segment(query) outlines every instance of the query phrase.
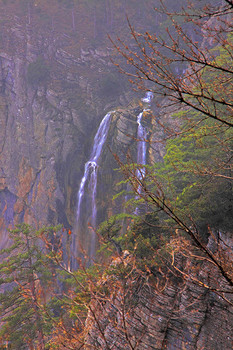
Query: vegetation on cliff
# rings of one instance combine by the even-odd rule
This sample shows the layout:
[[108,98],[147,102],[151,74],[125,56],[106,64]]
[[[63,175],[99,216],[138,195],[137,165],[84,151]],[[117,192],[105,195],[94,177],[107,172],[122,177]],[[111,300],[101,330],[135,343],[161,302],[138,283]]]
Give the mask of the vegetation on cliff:
[[[138,33],[131,27],[131,32],[139,51],[133,51],[122,42],[116,47],[136,71],[125,73],[131,77],[133,83],[140,89],[144,89],[148,82],[148,89],[157,96],[164,96],[164,103],[161,107],[164,114],[168,108],[171,114],[172,108],[180,111],[172,116],[176,123],[175,128],[164,121],[162,116],[157,120],[164,129],[164,142],[167,138],[166,154],[162,163],[147,169],[146,177],[137,177],[137,167],[121,165],[126,177],[140,198],[144,199],[149,206],[155,206],[173,222],[177,228],[189,235],[194,244],[198,245],[221,268],[221,261],[217,262],[202,240],[205,231],[207,236],[211,233],[232,231],[232,112],[232,78],[233,74],[232,65],[232,5],[227,3],[224,7],[205,7],[201,13],[193,8],[193,13],[184,10],[180,15],[195,26],[203,27],[203,39],[201,44],[189,37],[182,26],[175,21],[179,14],[172,14],[163,6],[162,11],[167,14],[175,29],[175,33],[168,29],[168,42],[156,35]],[[172,68],[177,64],[183,64],[185,68],[182,75]],[[228,282],[232,284],[232,277],[226,275]]]

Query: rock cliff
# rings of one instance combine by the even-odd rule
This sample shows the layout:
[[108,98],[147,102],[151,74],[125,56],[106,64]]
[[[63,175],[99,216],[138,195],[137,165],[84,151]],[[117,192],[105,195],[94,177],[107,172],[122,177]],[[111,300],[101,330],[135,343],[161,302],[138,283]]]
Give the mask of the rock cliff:
[[[187,260],[178,258],[182,274],[172,272],[172,265],[169,273],[165,274],[162,265],[160,265],[161,274],[157,273],[157,278],[138,269],[135,259],[126,250],[122,256],[115,259],[108,270],[109,274],[104,276],[101,285],[105,293],[94,295],[86,323],[85,350],[105,349],[124,350],[133,349],[142,350],[146,349],[191,350],[213,350],[232,349],[232,299],[231,294],[226,294],[228,302],[222,297],[218,291],[225,290],[231,291],[216,268],[207,261],[196,264],[191,263],[187,264]],[[213,282],[213,290],[206,288],[207,283],[210,287]],[[188,278],[181,277],[186,273],[188,273]]]
[[[133,3],[121,1],[116,4],[106,1],[95,5],[84,0],[77,3],[53,0],[25,1],[16,0],[11,2],[3,1],[0,5],[0,23],[1,27],[0,46],[0,121],[1,125],[0,152],[0,247],[4,247],[7,242],[6,230],[15,223],[25,221],[38,227],[42,225],[61,223],[67,228],[71,228],[75,222],[75,213],[77,202],[77,194],[85,163],[90,153],[93,139],[99,123],[107,112],[120,106],[125,108],[134,95],[125,77],[120,75],[110,60],[115,54],[107,35],[109,33],[113,36],[122,34],[127,38],[128,26],[121,13],[130,13],[140,26],[144,27],[144,19],[147,18],[147,25],[154,27],[156,20],[150,13],[152,0],[136,9]],[[118,146],[124,145],[122,152],[132,143],[132,137],[136,137],[136,114],[133,123],[126,124],[124,117],[118,119],[118,131],[111,130],[110,145],[115,153]],[[111,157],[106,151],[103,155],[103,165],[100,170],[99,180],[109,178],[107,182],[109,189],[112,175],[108,162]],[[100,218],[105,218],[106,199],[103,208],[100,204]],[[111,140],[116,132],[116,142]],[[98,203],[104,202],[101,195]],[[99,194],[103,190],[99,186]],[[124,127],[127,133],[124,137]]]
[[122,103],[126,103],[127,99],[123,89],[116,89],[114,70],[109,58],[112,49],[106,48],[80,48],[73,53],[69,46],[74,49],[73,39],[66,34],[58,31],[48,32],[42,27],[28,22],[27,18],[11,15],[7,12],[7,8],[3,7],[1,14],[2,31],[0,53],[0,113],[1,131],[0,186],[1,215],[0,230],[0,246],[4,247],[7,242],[6,229],[18,222],[25,221],[38,227],[42,225],[61,223],[70,228],[74,222],[77,191],[85,162],[89,153],[96,128],[107,110]]
[[[86,1],[78,1],[74,7],[57,7],[56,1],[51,0],[51,8],[47,1],[18,1],[0,5],[0,23],[1,27],[0,44],[0,249],[8,245],[7,229],[20,222],[24,221],[37,227],[61,223],[68,229],[74,228],[77,202],[77,195],[85,164],[89,157],[94,136],[100,122],[108,111],[114,110],[106,144],[100,160],[97,195],[98,223],[107,216],[121,211],[122,200],[112,202],[112,196],[123,189],[115,184],[123,178],[116,170],[119,165],[113,156],[116,152],[120,161],[136,160],[137,150],[137,116],[144,108],[139,102],[140,95],[131,92],[125,79],[120,77],[110,59],[115,52],[106,43],[104,24],[105,18],[108,28],[111,32],[127,6],[133,10],[134,2],[118,1],[115,8],[111,1],[106,1],[106,11],[102,13],[100,8],[93,7],[86,19],[83,15]],[[139,271],[133,257],[126,253],[115,260],[112,265],[119,274],[105,275],[99,286],[109,293],[94,296],[90,304],[95,313],[89,312],[85,330],[85,349],[124,349],[215,350],[232,349],[232,303],[225,300],[221,291],[228,288],[215,266],[201,259],[197,265],[185,262],[182,272],[192,272],[193,279],[184,278],[179,274],[160,273],[160,282],[149,273]],[[153,134],[148,136],[152,142],[147,151],[151,161],[160,160],[164,154],[164,143],[156,143],[163,133],[158,119],[153,118]],[[145,7],[141,1],[135,18],[149,20],[147,4],[154,1],[147,1]],[[151,131],[151,114],[145,111],[142,121]],[[205,283],[211,286],[211,280],[221,293],[205,288]],[[169,123],[169,112],[162,118]],[[129,104],[133,98],[138,98],[137,102]],[[202,284],[194,283],[195,279],[201,280]],[[233,246],[230,240],[227,246]],[[123,275],[119,275],[123,267]]]

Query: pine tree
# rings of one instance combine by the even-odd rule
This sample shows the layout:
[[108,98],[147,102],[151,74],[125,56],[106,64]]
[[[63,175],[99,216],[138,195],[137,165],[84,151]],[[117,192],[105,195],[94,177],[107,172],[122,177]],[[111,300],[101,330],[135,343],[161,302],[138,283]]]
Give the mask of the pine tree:
[[49,279],[51,284],[52,271],[49,257],[46,253],[44,245],[39,233],[30,226],[26,224],[20,224],[15,229],[10,231],[11,244],[9,248],[3,249],[0,253],[2,262],[0,265],[0,283],[2,292],[0,295],[0,310],[2,326],[0,332],[0,344],[2,349],[45,349],[45,329],[49,327],[48,322],[45,318],[44,308],[45,306],[45,296],[43,292],[43,288]]

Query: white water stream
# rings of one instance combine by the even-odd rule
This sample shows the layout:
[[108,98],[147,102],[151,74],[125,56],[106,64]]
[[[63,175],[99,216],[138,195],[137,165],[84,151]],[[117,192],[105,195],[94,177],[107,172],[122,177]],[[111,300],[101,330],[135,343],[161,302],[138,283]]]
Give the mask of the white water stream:
[[[144,108],[142,112],[138,115],[137,120],[138,127],[137,134],[137,141],[138,139],[137,148],[137,163],[140,167],[140,169],[138,169],[136,174],[139,179],[141,180],[145,175],[145,168],[141,166],[146,165],[147,161],[147,132],[146,128],[141,124],[144,112],[148,109],[153,98],[153,93],[151,92],[146,92],[146,96],[141,101],[147,104],[147,108]],[[137,207],[134,214],[138,214],[138,208]],[[138,192],[141,193],[141,189],[139,186]]]
[[[146,142],[147,132],[146,130],[141,123],[141,122],[143,115],[144,110],[143,112],[142,112],[138,115],[137,120],[138,125],[137,136],[138,143],[137,146],[137,164],[141,165],[145,165],[146,163],[146,156],[147,146]],[[137,174],[138,177],[140,178],[144,176],[145,174],[145,170],[143,167],[142,169],[138,169]]]
[[[80,185],[77,197],[77,206],[76,225],[78,234],[81,228],[81,214],[84,209],[83,206],[83,201],[85,197],[85,193],[89,192],[89,203],[87,203],[90,207],[91,212],[90,219],[90,224],[91,228],[90,235],[91,235],[90,239],[89,259],[91,260],[95,257],[96,241],[96,236],[95,232],[96,226],[97,209],[96,204],[97,184],[98,166],[98,162],[102,152],[104,144],[105,144],[107,137],[113,111],[111,111],[105,115],[99,126],[99,127],[95,136],[90,158],[85,164],[84,173],[80,183]],[[141,123],[143,115],[143,112],[148,109],[145,108],[137,117],[138,128],[137,135],[138,142],[137,149],[137,163],[141,165],[146,165],[147,143],[147,132],[145,128]],[[147,92],[145,97],[141,100],[148,106],[150,105],[153,95],[151,92]],[[73,253],[76,257],[79,249],[79,245],[74,236],[73,245]],[[142,178],[145,174],[145,169],[141,168],[137,173],[138,178]],[[74,262],[74,267],[77,265]]]
[[[81,180],[77,198],[78,200],[76,220],[76,224],[78,229],[81,224],[80,219],[82,209],[82,205],[85,193],[88,187],[88,191],[91,195],[91,201],[90,205],[91,209],[91,213],[90,224],[92,228],[91,237],[89,256],[90,260],[94,258],[96,245],[96,235],[94,231],[96,227],[96,221],[97,211],[96,202],[97,184],[98,162],[104,145],[107,137],[111,119],[112,111],[107,113],[101,122],[94,139],[94,141],[90,158],[85,165],[84,174]],[[74,249],[77,250],[77,245],[76,247],[74,243]]]
[[[142,112],[138,115],[137,120],[138,127],[137,134],[137,138],[138,142],[137,147],[137,164],[142,165],[146,165],[147,145],[147,132],[146,128],[142,125],[142,121],[143,113],[148,110],[145,107]],[[148,108],[153,98],[153,94],[151,92],[147,92],[145,97],[141,99],[143,102],[148,104]],[[137,176],[141,179],[145,174],[145,170],[146,169],[142,168],[137,170]]]

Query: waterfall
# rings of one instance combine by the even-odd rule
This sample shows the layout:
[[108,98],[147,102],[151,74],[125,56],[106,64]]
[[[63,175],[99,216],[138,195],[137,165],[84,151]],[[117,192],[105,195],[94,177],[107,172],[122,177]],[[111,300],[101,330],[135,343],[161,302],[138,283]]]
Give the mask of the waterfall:
[[[142,125],[141,120],[142,122],[143,113],[149,109],[145,108],[144,108],[142,112],[137,116],[137,125],[138,123],[137,138],[138,142],[137,147],[137,163],[141,166],[146,165],[147,147],[147,133],[146,128]],[[153,98],[153,93],[151,92],[146,92],[146,96],[140,100],[148,105],[146,106],[149,107],[151,102]],[[136,174],[139,179],[142,180],[145,175],[145,169],[146,168],[142,167],[141,168],[137,170]],[[137,207],[134,214],[138,214],[138,208]],[[138,190],[141,194],[141,190],[140,186]]]
[[[101,153],[107,137],[111,119],[112,111],[107,113],[101,122],[95,136],[90,158],[85,164],[84,173],[83,177],[82,177],[77,197],[78,201],[77,209],[76,222],[77,229],[79,230],[83,199],[84,199],[85,191],[88,187],[88,190],[91,195],[90,206],[91,210],[91,214],[90,223],[93,229],[97,228],[96,227],[96,223],[97,209],[96,204],[97,182],[98,160],[99,160]],[[95,254],[96,236],[94,231],[92,229],[90,240],[90,244],[89,257],[93,258]],[[78,249],[74,238],[73,249],[74,254],[76,254]]]
[[[147,132],[146,130],[141,123],[141,120],[143,116],[143,111],[138,115],[137,120],[138,127],[137,134],[138,143],[137,146],[137,163],[141,165],[145,165],[146,163],[146,153],[147,147],[146,142]],[[144,176],[145,174],[145,169],[141,169],[137,171],[137,176],[140,178]]]
[[153,98],[153,93],[149,91],[147,93],[146,91],[146,96],[143,98],[142,99],[143,102],[150,104]]
[[[147,142],[147,132],[145,127],[141,123],[143,115],[144,112],[148,110],[145,107],[142,112],[137,116],[137,122],[138,126],[137,135],[138,142],[137,147],[137,164],[144,165],[146,165]],[[153,93],[149,91],[147,93],[146,91],[146,96],[140,100],[148,105],[147,107],[149,107],[151,102],[153,98]],[[145,169],[143,168],[137,171],[137,175],[141,180],[145,174]]]

